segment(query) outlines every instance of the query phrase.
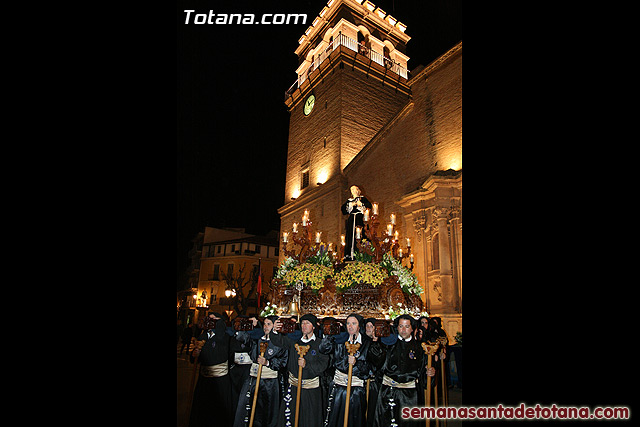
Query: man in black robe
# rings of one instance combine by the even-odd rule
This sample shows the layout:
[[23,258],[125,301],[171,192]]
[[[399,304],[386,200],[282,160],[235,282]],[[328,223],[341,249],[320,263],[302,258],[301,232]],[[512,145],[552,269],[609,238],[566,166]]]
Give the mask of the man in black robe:
[[[288,361],[287,365],[288,377],[288,383],[280,406],[279,427],[293,426],[295,421],[296,401],[298,382],[298,375],[299,367],[302,366],[302,386],[300,399],[299,420],[299,427],[320,427],[322,423],[323,408],[322,403],[323,399],[319,376],[328,367],[329,357],[320,353],[319,348],[320,341],[319,330],[314,330],[317,326],[317,317],[311,314],[305,314],[300,319],[300,331],[296,331],[290,334],[285,334],[278,332],[282,324],[277,319],[271,338],[273,344],[288,349]],[[300,358],[295,347],[296,344],[303,346],[310,345],[309,349],[304,357]]]
[[[401,315],[394,320],[394,327],[398,331],[397,342],[385,348],[378,341],[372,344],[370,352],[372,361],[375,366],[382,369],[383,377],[382,385],[379,392],[375,418],[374,427],[383,427],[409,425],[415,425],[411,421],[402,419],[401,414],[402,407],[413,407],[418,406],[418,400],[416,384],[421,377],[425,369],[425,355],[422,346],[412,335],[417,322],[410,315]],[[432,367],[426,374],[430,377],[436,374]]]
[[203,323],[203,331],[196,340],[205,342],[200,351],[196,348],[192,353],[192,361],[197,360],[200,364],[200,372],[193,396],[189,427],[211,427],[215,425],[230,426],[233,421],[231,391],[231,384],[228,372],[229,343],[231,336],[227,333],[225,323],[220,314],[216,313],[210,313]]
[[344,260],[354,260],[354,252],[358,252],[356,245],[356,240],[355,236],[356,230],[356,226],[362,227],[362,237],[364,237],[364,213],[367,208],[371,209],[372,205],[367,198],[361,195],[361,190],[355,185],[350,188],[352,196],[342,205],[341,210],[344,215],[349,215],[345,223],[345,237]]
[[[337,427],[344,425],[344,419],[347,395],[346,397],[349,365],[352,365],[351,392],[349,399],[349,418],[348,425],[355,427],[364,427],[366,423],[365,418],[367,409],[365,384],[371,370],[371,364],[367,359],[368,351],[372,341],[364,332],[364,319],[360,315],[353,313],[346,318],[347,331],[340,334],[323,338],[320,347],[320,351],[325,354],[332,354],[335,372],[331,389],[325,422],[325,426]],[[353,356],[349,355],[345,342],[353,343],[360,343],[360,346]]]
[[[241,390],[234,421],[234,427],[244,427],[249,425],[259,366],[262,365],[262,369],[253,423],[253,427],[276,427],[278,419],[278,412],[281,399],[278,375],[278,370],[286,365],[288,358],[288,352],[284,347],[275,345],[270,338],[274,320],[278,320],[278,316],[268,316],[264,321],[262,332],[256,337],[254,333],[237,332],[235,339],[250,346],[249,353],[252,362],[250,375],[245,382]],[[260,356],[260,343],[268,343],[264,356]],[[259,322],[254,316],[254,328]]]
[[[374,423],[377,400],[380,387],[382,383],[382,369],[378,369],[374,364],[370,364],[371,369],[369,377],[367,380],[368,385],[367,414],[366,423],[367,427],[372,427]],[[375,335],[375,330],[376,318],[369,318],[365,320],[365,334],[374,341],[378,341],[380,338]],[[386,344],[382,343],[383,347]]]
[[[231,383],[232,405],[232,412],[235,414],[238,404],[240,392],[246,380],[248,379],[252,362],[250,355],[248,353],[252,344],[238,341],[235,336],[230,339],[229,370],[229,374]],[[262,328],[256,329],[262,333]]]
[[[444,346],[441,342],[436,354],[433,357],[432,366],[435,371],[435,375],[428,382],[427,378],[423,378],[423,382],[424,386],[430,383],[431,391],[432,400],[439,399],[441,406],[445,393],[448,393],[447,388],[442,385],[442,375],[441,371],[442,365],[442,361],[445,361],[445,374],[448,374],[448,364],[447,353],[448,339],[446,332],[441,327],[441,321],[440,317],[432,317],[427,320],[427,326],[422,341],[434,343],[443,339],[447,342]],[[447,384],[450,384],[451,380],[447,377]]]

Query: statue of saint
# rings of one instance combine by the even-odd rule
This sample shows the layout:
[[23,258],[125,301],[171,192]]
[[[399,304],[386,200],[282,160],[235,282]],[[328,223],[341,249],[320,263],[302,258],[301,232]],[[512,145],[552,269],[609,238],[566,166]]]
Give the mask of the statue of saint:
[[372,205],[366,197],[362,196],[360,188],[354,184],[350,189],[352,196],[343,204],[341,209],[343,214],[348,216],[345,229],[345,239],[344,260],[354,260],[354,252],[358,252],[356,245],[355,230],[357,226],[362,227],[362,233],[364,233],[364,213],[367,208],[371,209]]

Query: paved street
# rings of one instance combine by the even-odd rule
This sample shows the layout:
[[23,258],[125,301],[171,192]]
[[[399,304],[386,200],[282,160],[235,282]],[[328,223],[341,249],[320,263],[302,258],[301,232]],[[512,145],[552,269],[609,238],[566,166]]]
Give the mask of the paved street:
[[181,345],[178,345],[177,350],[177,427],[188,427],[188,405],[189,389],[193,375],[194,369],[194,365],[189,363],[186,353],[186,348],[182,355],[179,355]]
[[[177,345],[177,427],[188,427],[188,403],[189,389],[194,370],[193,365],[189,363],[186,351],[179,355],[181,345]],[[457,388],[449,389],[449,394],[450,406],[457,406],[461,405],[461,400],[462,394],[461,390]],[[454,420],[447,420],[446,427],[460,427],[462,421]],[[440,422],[438,427],[444,427],[444,423]],[[432,421],[430,425],[435,427],[436,423]],[[415,425],[423,425],[416,422]]]

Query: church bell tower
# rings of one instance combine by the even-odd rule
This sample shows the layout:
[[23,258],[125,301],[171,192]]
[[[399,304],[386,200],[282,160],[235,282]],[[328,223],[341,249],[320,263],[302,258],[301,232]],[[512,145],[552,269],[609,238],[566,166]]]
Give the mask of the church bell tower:
[[284,205],[278,211],[281,217],[281,232],[291,230],[293,222],[300,222],[305,209],[310,210],[310,219],[315,227],[323,232],[322,241],[336,245],[344,231],[344,219],[339,207],[349,197],[349,185],[363,185],[366,196],[366,183],[352,183],[345,177],[344,170],[354,158],[367,149],[367,144],[398,112],[407,102],[411,95],[408,79],[406,45],[410,38],[405,32],[406,26],[370,1],[352,0],[330,0],[298,40],[296,79],[286,92],[284,102],[290,114]]

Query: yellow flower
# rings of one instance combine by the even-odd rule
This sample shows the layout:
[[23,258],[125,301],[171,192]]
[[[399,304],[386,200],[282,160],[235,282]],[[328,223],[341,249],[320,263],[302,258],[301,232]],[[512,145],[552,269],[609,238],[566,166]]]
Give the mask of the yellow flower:
[[376,264],[357,261],[347,265],[344,269],[337,274],[335,278],[336,284],[339,288],[347,288],[357,283],[362,282],[368,283],[375,287],[380,285],[388,275],[382,267]]

